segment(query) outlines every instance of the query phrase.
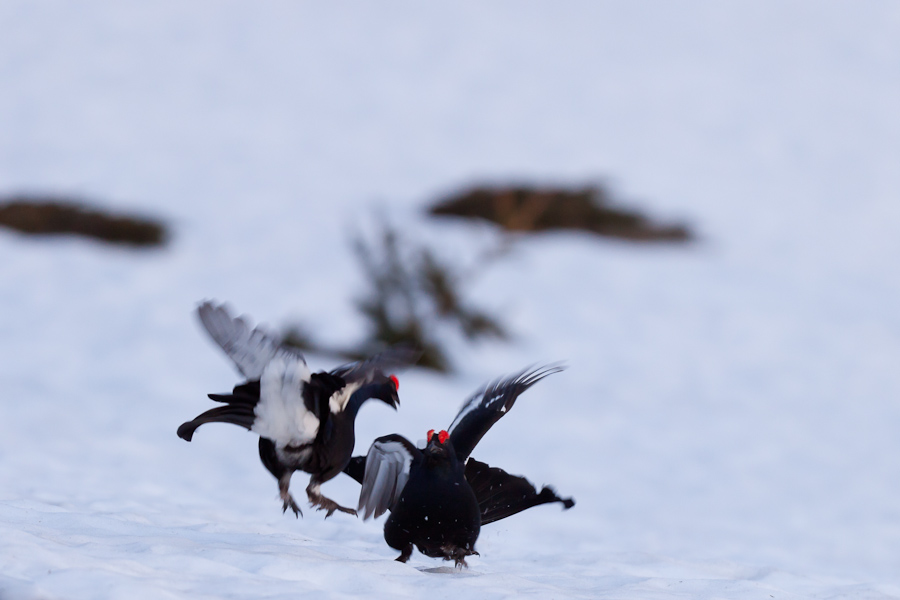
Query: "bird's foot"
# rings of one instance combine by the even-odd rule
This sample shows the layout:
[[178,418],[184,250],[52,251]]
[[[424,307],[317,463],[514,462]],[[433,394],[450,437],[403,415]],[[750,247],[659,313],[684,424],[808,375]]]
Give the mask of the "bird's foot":
[[412,553],[414,545],[410,544],[401,551],[401,555],[394,560],[402,563],[406,563],[409,559]]
[[440,549],[443,551],[445,560],[454,560],[455,567],[460,569],[468,567],[464,557],[471,555],[480,556],[478,552],[473,549],[469,549],[462,547],[447,545]]
[[288,493],[281,495],[283,502],[283,513],[286,513],[289,507],[293,512],[296,518],[302,517],[302,512],[295,502],[292,496]]
[[340,511],[357,517],[357,511],[340,505],[336,502],[322,495],[315,490],[308,488],[307,491],[310,503],[311,506],[315,507],[317,511],[325,510],[327,511],[325,517],[326,519],[332,515],[336,511]]
[[319,502],[313,504],[318,511],[325,510],[327,511],[325,517],[326,519],[332,515],[336,511],[340,511],[357,517],[357,512],[356,510],[344,507],[329,499],[323,497]]

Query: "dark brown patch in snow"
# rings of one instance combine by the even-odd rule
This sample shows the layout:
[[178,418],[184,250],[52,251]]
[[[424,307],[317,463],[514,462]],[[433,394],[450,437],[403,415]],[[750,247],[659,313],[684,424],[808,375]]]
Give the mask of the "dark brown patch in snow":
[[0,225],[28,235],[78,235],[109,243],[140,247],[156,247],[164,245],[168,237],[165,226],[159,221],[133,216],[111,214],[98,209],[90,208],[82,201],[55,197],[16,195],[0,199]]
[[474,187],[440,201],[429,210],[431,214],[441,216],[455,216],[484,219],[511,231],[537,231],[563,229],[586,230],[600,235],[638,242],[683,242],[691,240],[694,236],[685,224],[657,224],[642,213],[612,205],[609,192],[597,185],[571,189],[522,185],[492,187],[488,186]]

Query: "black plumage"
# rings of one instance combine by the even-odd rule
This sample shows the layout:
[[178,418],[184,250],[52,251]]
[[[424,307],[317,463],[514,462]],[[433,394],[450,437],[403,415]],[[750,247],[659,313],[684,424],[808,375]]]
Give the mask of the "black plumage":
[[561,502],[566,510],[573,507],[575,503],[571,498],[565,499],[558,497],[552,488],[545,486],[538,492],[533,484],[523,477],[512,475],[499,468],[490,466],[471,457],[466,461],[465,476],[478,500],[482,526],[505,518],[532,507],[547,503]]
[[465,557],[477,553],[474,548],[481,526],[507,517],[540,504],[561,502],[566,510],[574,505],[574,500],[561,498],[549,487],[543,487],[540,492],[527,480],[473,459],[469,455],[483,436],[513,405],[518,396],[539,380],[563,369],[557,365],[523,372],[485,387],[465,402],[447,432],[428,431],[426,449],[420,450],[400,435],[393,434],[376,439],[366,457],[353,457],[344,471],[362,484],[358,508],[363,514],[364,519],[391,511],[384,528],[385,542],[402,553],[397,560],[404,562],[409,559],[414,546],[425,555],[455,561],[457,566],[465,565]]
[[384,369],[401,367],[415,361],[415,353],[405,349],[395,349],[365,361],[340,367],[329,372],[311,373],[302,355],[294,349],[281,345],[278,339],[259,328],[250,329],[243,318],[233,318],[224,307],[205,302],[197,309],[200,321],[211,336],[232,360],[247,380],[234,387],[231,394],[209,394],[209,398],[224,405],[209,410],[180,426],[177,431],[179,437],[190,442],[198,426],[212,422],[232,423],[259,434],[259,456],[264,465],[278,481],[284,512],[290,507],[297,517],[302,513],[289,492],[290,479],[294,471],[303,471],[312,475],[306,491],[311,505],[332,515],[335,510],[355,514],[355,510],[341,506],[320,493],[320,486],[340,473],[349,463],[355,441],[355,419],[362,404],[369,399],[378,399],[395,408],[399,403],[397,377],[385,374]]

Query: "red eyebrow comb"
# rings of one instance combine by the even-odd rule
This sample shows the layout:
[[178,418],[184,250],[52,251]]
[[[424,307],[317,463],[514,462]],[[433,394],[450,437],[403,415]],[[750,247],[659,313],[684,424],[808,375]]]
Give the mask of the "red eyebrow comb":
[[[449,437],[449,433],[445,430],[441,430],[438,434],[438,441],[441,445],[445,443]],[[426,437],[426,441],[430,442],[436,430],[432,429],[427,432]]]

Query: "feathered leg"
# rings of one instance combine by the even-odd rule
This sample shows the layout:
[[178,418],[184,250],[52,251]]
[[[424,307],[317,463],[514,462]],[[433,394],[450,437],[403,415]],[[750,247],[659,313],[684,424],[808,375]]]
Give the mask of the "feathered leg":
[[289,507],[292,510],[296,518],[302,516],[302,512],[289,492],[290,479],[293,473],[289,472],[278,479],[280,497],[283,502],[283,513],[285,513]]
[[274,443],[267,438],[260,437],[259,442],[259,453],[261,461],[267,469],[278,481],[280,498],[283,502],[283,514],[289,507],[298,519],[303,513],[299,508],[289,492],[290,482],[293,470],[286,467],[282,462],[278,460]]

